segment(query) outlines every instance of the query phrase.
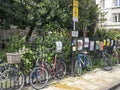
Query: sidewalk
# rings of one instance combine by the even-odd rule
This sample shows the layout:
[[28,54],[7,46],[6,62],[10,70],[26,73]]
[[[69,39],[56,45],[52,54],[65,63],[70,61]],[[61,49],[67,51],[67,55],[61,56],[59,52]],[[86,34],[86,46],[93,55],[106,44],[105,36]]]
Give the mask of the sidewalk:
[[[82,75],[79,77],[67,77],[61,80],[53,80],[49,82],[48,86],[41,90],[107,90],[117,84],[120,83],[120,63],[118,66],[114,66],[112,71],[105,71],[101,69],[96,69],[86,73],[87,74]],[[34,89],[30,86],[27,86],[26,88],[25,86],[23,90],[36,90]]]

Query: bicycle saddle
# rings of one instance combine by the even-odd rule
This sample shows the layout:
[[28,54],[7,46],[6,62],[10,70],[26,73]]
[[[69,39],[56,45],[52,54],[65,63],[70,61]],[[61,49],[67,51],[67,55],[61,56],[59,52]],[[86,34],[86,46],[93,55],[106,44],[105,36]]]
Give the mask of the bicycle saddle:
[[87,51],[83,51],[82,54],[88,54],[88,52]]

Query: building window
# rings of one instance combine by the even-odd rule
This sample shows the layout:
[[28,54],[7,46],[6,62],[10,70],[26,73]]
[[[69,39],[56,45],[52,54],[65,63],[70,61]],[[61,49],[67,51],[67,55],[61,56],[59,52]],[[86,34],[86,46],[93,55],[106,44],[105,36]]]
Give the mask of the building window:
[[105,8],[105,0],[102,0],[101,3],[101,7],[102,9]]
[[114,14],[114,22],[117,22],[115,23],[120,22],[120,14]]
[[115,0],[114,4],[116,7],[120,7],[120,0]]

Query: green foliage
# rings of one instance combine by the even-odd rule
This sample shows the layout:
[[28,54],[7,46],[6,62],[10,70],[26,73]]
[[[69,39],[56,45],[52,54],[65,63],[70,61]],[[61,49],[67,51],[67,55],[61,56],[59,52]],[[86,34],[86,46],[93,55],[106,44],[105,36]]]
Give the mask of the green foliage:
[[109,31],[103,28],[104,29],[99,29],[99,28],[96,30],[95,37],[101,39],[99,38],[103,39],[101,38],[106,38],[117,39],[118,36],[120,36],[120,32],[113,30],[109,30]]
[[[44,41],[41,42],[45,43],[43,45],[45,49],[46,47],[49,48],[53,47],[56,51],[56,46],[55,42],[57,41],[61,41],[63,44],[63,49],[64,57],[66,60],[65,61],[67,62],[71,60],[69,60],[71,49],[71,37],[67,37],[67,33],[66,35],[67,32],[63,31],[59,32],[52,32],[46,35],[44,35]],[[55,51],[51,52],[52,53]],[[51,54],[50,56],[52,56]],[[49,55],[48,54],[48,56],[49,56]]]
[[25,42],[25,38],[24,36],[21,40],[18,36],[13,36],[10,38],[10,42],[7,42],[5,43],[6,45],[4,49],[2,49],[1,55],[2,53],[2,58],[3,62],[6,62],[6,52],[10,53],[14,52],[18,52],[18,50],[22,47],[24,46],[21,44]]
[[40,51],[40,57],[42,57],[42,54],[43,56],[45,50],[47,49],[45,48],[52,48],[55,50],[51,50],[46,53],[46,57],[47,63],[48,61],[51,65],[53,62],[53,56],[52,58],[54,51],[55,53],[56,47],[56,46],[55,42],[57,41],[61,41],[63,44],[63,54],[64,52],[63,56],[61,53],[60,57],[62,55],[67,63],[70,62],[70,56],[71,48],[70,50],[71,46],[71,38],[69,38],[66,36],[66,32],[64,31],[60,32],[52,32],[48,34],[44,35],[44,39],[43,37],[36,36],[37,40],[36,38],[34,41],[26,43],[25,41],[25,37],[21,38],[18,38],[18,36],[14,36],[10,39],[11,41],[6,43],[6,48],[2,50],[2,58],[5,63],[6,61],[6,53],[19,52],[21,52],[23,54],[22,59],[21,66],[22,66],[21,68],[26,76],[27,75],[31,72],[31,71],[35,65],[36,60],[37,56],[36,55],[37,51]]
[[[36,28],[40,28],[37,30],[41,30],[38,32],[45,31],[50,31],[48,30],[55,31],[60,31],[61,29],[65,30],[69,30],[72,29],[72,0],[39,0],[41,1],[37,0],[1,0],[0,3],[0,15],[1,23],[0,21],[1,26],[3,26],[7,27],[8,26],[9,26],[12,24],[17,26],[20,28],[33,27],[33,29]],[[76,27],[77,30],[80,31],[89,30],[91,33],[91,31],[94,32],[94,29],[98,20],[98,16],[99,12],[94,0],[79,0],[79,21]]]
[[[71,37],[67,37],[67,33],[72,31],[72,11],[73,7],[72,6],[73,0],[0,0],[0,26],[9,27],[12,25],[16,25],[18,28],[22,28],[25,29],[26,27],[30,27],[30,32],[27,33],[31,36],[32,31],[34,30],[38,31],[38,32],[40,36],[35,42],[36,43],[41,44],[37,46],[37,49],[42,50],[46,47],[51,47],[52,45],[55,49],[55,41],[57,41],[58,40],[63,42],[63,50],[65,54],[65,60],[66,62],[70,62],[71,56]],[[76,30],[77,30],[81,32],[88,30],[89,34],[90,32],[93,34],[96,23],[98,20],[98,13],[99,15],[98,9],[94,1],[95,0],[79,0],[79,21],[76,25]],[[12,43],[7,45],[9,47],[4,51],[11,52],[15,52],[21,48],[23,54],[24,54],[22,59],[23,61],[23,67],[26,73],[27,73],[32,70],[29,70],[28,71],[29,67],[32,69],[33,64],[34,64],[33,60],[35,61],[34,55],[34,51],[31,48],[32,45],[33,48],[34,44],[35,43],[29,44],[31,45],[24,44],[15,44],[18,43],[25,43],[25,42],[19,39],[12,39]],[[49,51],[47,55],[47,58],[50,62],[53,51]],[[53,33],[45,35],[45,32],[49,32],[50,31]],[[25,50],[26,52],[23,51]]]
[[[1,0],[0,3],[1,4],[0,7],[0,12],[3,12],[1,13],[0,14],[0,19],[1,19],[2,23],[6,24],[11,25],[11,24],[16,25],[21,28],[30,26],[35,27],[40,27],[42,29],[46,28],[49,25],[55,29],[56,27],[57,29],[60,24],[60,28],[63,27],[66,22],[68,15],[66,12],[66,10],[63,6],[61,2],[61,0],[43,0],[39,1],[35,0],[11,0],[13,1],[5,0]],[[3,19],[5,22],[2,21]]]
[[89,36],[91,37],[94,32],[96,25],[96,24],[98,21],[99,10],[94,0],[79,0],[79,21],[77,26],[77,30],[81,31],[82,32],[87,31]]

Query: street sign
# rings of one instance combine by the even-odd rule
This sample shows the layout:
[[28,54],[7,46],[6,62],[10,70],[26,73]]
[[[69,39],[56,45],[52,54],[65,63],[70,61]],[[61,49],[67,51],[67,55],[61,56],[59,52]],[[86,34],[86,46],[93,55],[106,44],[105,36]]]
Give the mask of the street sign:
[[78,22],[78,0],[73,0],[73,20],[74,22]]
[[78,7],[73,7],[73,21],[78,22]]

